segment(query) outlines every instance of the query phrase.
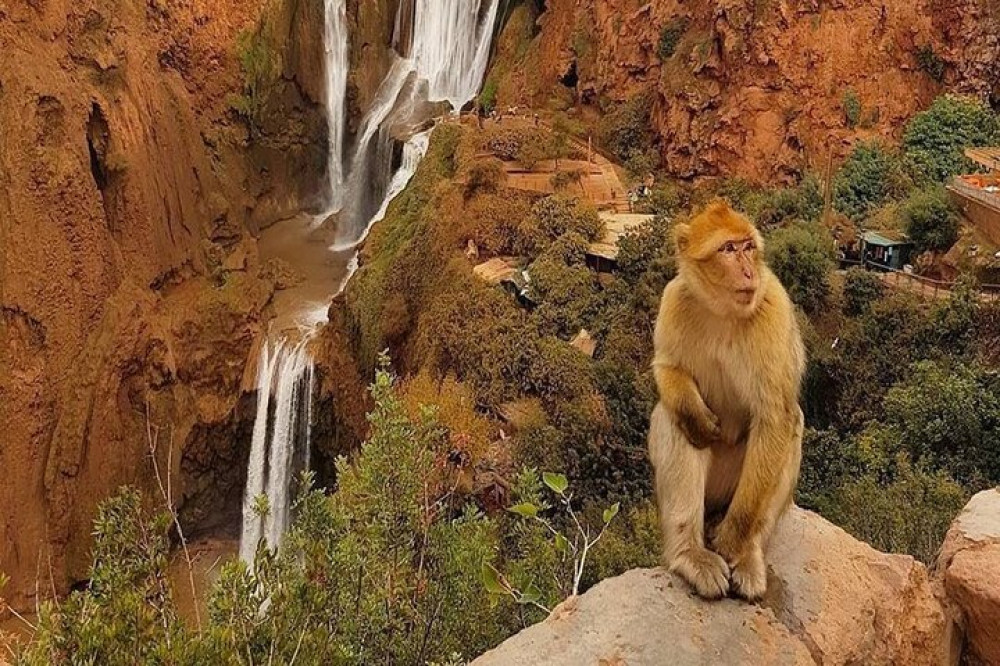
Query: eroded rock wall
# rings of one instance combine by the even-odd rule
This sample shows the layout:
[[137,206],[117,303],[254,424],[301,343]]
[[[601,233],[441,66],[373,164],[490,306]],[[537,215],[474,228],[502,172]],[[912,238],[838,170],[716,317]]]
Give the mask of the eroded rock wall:
[[[996,91],[996,3],[963,0],[941,3],[924,0],[775,0],[767,2],[748,0],[653,0],[548,0],[537,22],[538,32],[499,87],[501,102],[546,105],[559,85],[569,86],[578,101],[606,109],[642,94],[652,95],[652,118],[667,171],[681,178],[728,175],[769,182],[789,180],[807,169],[822,170],[829,158],[841,159],[858,138],[898,138],[905,121],[947,87],[987,94]],[[943,86],[921,67],[920,51],[942,59],[945,65]],[[844,103],[847,94],[855,94],[862,107],[855,127],[846,121]],[[663,39],[673,29],[674,39]]]
[[[5,594],[16,607],[29,607],[36,587],[58,592],[87,575],[89,538],[95,505],[124,483],[138,484],[154,502],[158,496],[147,434],[157,441],[156,457],[164,482],[170,474],[172,498],[181,503],[189,491],[183,471],[213,429],[232,427],[246,360],[259,336],[273,285],[257,276],[256,243],[246,232],[247,219],[259,204],[262,179],[242,137],[247,129],[232,115],[228,98],[241,90],[242,76],[235,52],[238,33],[257,24],[263,0],[220,2],[169,0],[129,3],[106,0],[35,0],[0,4],[0,284],[0,568],[12,577]],[[210,455],[239,457],[239,451],[214,451]]]

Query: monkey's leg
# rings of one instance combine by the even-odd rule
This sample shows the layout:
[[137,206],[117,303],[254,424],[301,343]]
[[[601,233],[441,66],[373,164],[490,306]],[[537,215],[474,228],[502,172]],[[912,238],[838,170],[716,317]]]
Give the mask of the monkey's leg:
[[763,550],[778,519],[792,501],[801,462],[801,444],[803,432],[803,415],[797,405],[792,405],[778,422],[763,422],[755,426],[751,431],[741,476],[732,502],[716,534],[713,547],[729,563],[733,590],[748,600],[760,599],[766,591],[766,567]]
[[710,449],[697,449],[689,443],[680,429],[674,424],[668,411],[662,404],[657,404],[652,415],[648,444],[651,459],[655,469],[656,492],[663,538],[664,562],[668,569],[684,578],[702,597],[710,599],[726,596],[729,588],[729,568],[721,557],[704,546],[705,487],[712,454]]

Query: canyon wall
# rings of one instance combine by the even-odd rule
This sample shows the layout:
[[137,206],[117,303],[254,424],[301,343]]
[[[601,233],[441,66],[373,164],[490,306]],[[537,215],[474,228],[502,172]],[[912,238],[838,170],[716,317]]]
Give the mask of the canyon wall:
[[[519,52],[501,56],[515,62],[498,81],[501,103],[526,103],[541,107],[554,103],[552,91],[569,90],[577,102],[606,110],[642,94],[652,97],[651,119],[659,139],[659,151],[667,171],[680,178],[733,175],[759,181],[789,181],[808,169],[822,171],[830,157],[841,159],[858,138],[898,138],[905,121],[947,87],[996,96],[997,3],[993,1],[869,0],[653,0],[547,0],[529,43],[514,43]],[[856,122],[847,121],[844,104],[852,95],[861,105]],[[939,83],[932,74],[936,63],[943,65]]]
[[[325,129],[322,112],[321,22],[311,31],[302,28],[322,19],[321,0],[284,3],[260,0],[202,1],[31,0],[0,5],[0,225],[0,569],[12,577],[4,595],[17,607],[31,607],[36,588],[57,594],[87,575],[89,538],[95,505],[122,484],[136,483],[154,503],[160,495],[151,461],[150,442],[156,443],[155,460],[176,504],[195,497],[182,511],[191,530],[208,529],[227,520],[218,496],[238,497],[243,487],[239,405],[245,365],[260,337],[274,283],[260,275],[253,230],[308,205],[324,169]],[[268,20],[281,67],[264,100],[273,119],[255,131],[232,110],[245,85],[237,46],[241,32],[254,30]]]

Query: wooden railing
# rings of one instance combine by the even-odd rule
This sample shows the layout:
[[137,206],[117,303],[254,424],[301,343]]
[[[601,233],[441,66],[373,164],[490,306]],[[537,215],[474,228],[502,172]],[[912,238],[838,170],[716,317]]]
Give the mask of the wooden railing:
[[[871,260],[858,260],[844,258],[840,259],[841,265],[855,265],[874,269],[882,273],[882,279],[884,283],[898,289],[905,289],[927,299],[935,299],[948,296],[957,283],[953,281],[938,280],[897,269]],[[1000,284],[984,284],[978,286],[979,299],[987,302],[1000,301]]]

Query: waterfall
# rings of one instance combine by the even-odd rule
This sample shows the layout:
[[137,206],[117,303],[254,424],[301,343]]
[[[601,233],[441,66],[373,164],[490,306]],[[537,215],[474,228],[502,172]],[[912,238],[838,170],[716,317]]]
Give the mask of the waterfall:
[[[486,69],[499,0],[400,0],[395,21],[393,43],[398,55],[380,85],[362,122],[349,161],[345,162],[345,100],[348,69],[348,29],[345,0],[323,0],[326,14],[324,33],[329,151],[327,172],[329,212],[337,212],[337,238],[332,250],[353,249],[385,214],[392,200],[407,186],[428,148],[430,133],[425,124],[441,112],[428,102],[448,101],[456,112],[476,95]],[[261,347],[257,372],[257,402],[244,496],[240,557],[251,562],[260,539],[277,549],[291,521],[291,503],[297,472],[309,467],[314,367],[308,348],[311,332],[296,341],[285,337]],[[341,290],[358,266],[356,252],[337,291]],[[255,511],[260,495],[266,495],[269,511],[262,517]]]
[[499,0],[416,0],[414,27],[410,57],[415,62],[418,75],[429,83],[429,100],[434,101],[447,100],[457,112],[476,95],[486,69]]
[[326,104],[328,133],[327,194],[329,210],[336,211],[342,207],[344,179],[343,156],[345,129],[345,101],[349,66],[348,57],[348,33],[346,9],[346,0],[324,0],[325,17],[324,40],[326,83]]
[[[339,250],[352,247],[363,240],[373,223],[381,219],[389,202],[399,192],[392,187],[397,174],[403,174],[403,186],[413,174],[403,163],[393,170],[396,136],[410,132],[435,113],[427,102],[447,101],[456,113],[476,95],[487,67],[493,30],[499,7],[499,0],[404,0],[399,3],[395,20],[393,43],[402,55],[396,58],[383,80],[363,121],[352,156],[344,211],[339,221],[337,238],[333,248]],[[404,144],[403,157],[405,162],[407,149]]]
[[[309,336],[305,336],[295,344],[284,338],[273,345],[265,342],[261,347],[257,377],[257,403],[243,504],[240,555],[244,561],[252,561],[259,540],[264,537],[272,549],[277,549],[290,522],[293,480],[299,470],[307,469],[309,464],[314,380],[313,362],[308,350]],[[263,517],[256,512],[257,498],[266,494],[269,510]]]

